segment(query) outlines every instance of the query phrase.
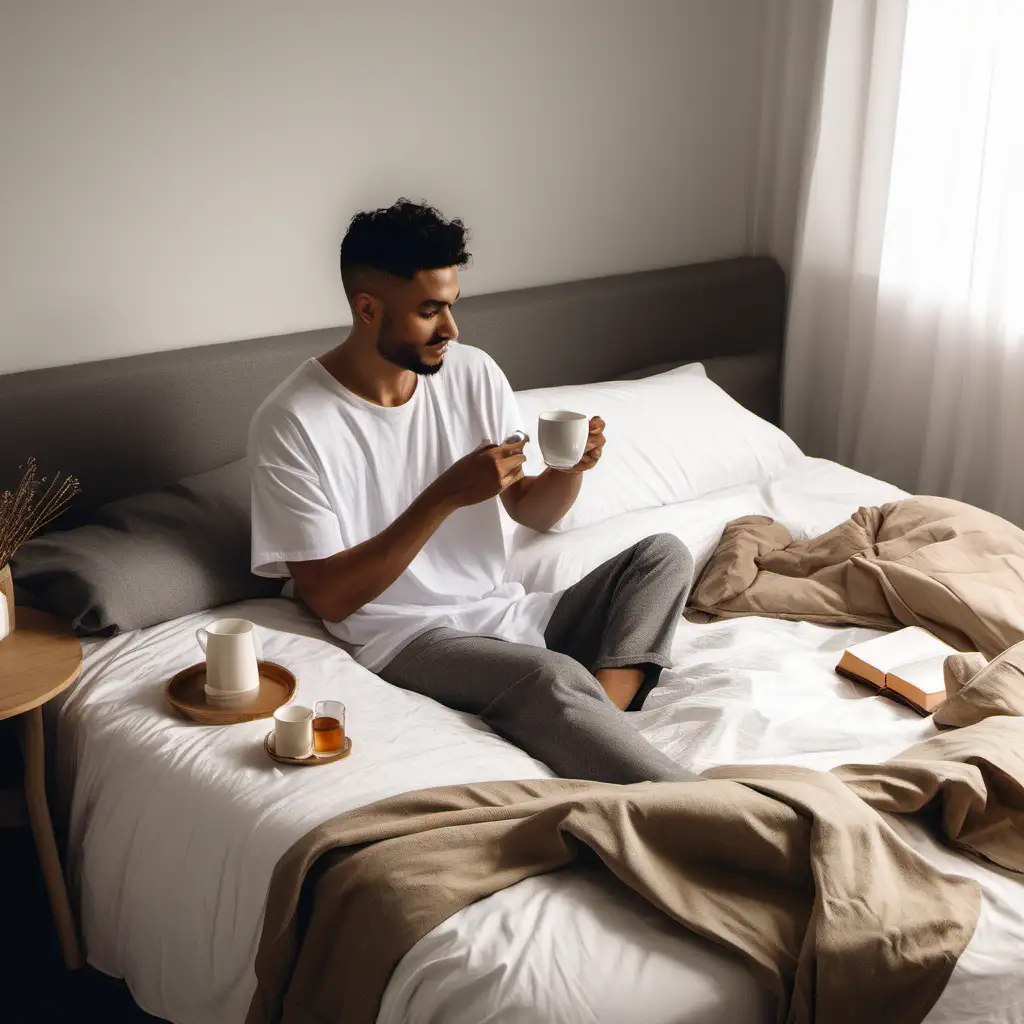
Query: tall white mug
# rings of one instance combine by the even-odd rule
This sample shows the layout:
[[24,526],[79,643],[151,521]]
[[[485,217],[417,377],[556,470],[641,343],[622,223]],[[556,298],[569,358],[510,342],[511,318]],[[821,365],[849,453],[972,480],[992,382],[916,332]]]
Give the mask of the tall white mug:
[[304,758],[310,757],[314,751],[313,721],[314,715],[313,709],[302,705],[286,703],[274,711],[274,752],[283,757]]
[[566,410],[557,410],[540,414],[538,426],[538,440],[544,461],[547,466],[557,469],[567,469],[576,465],[583,456],[589,432],[589,419],[583,414]]
[[263,660],[262,647],[254,625],[251,621],[239,618],[227,618],[217,620],[196,631],[196,639],[206,655],[207,671],[206,694],[213,697],[229,697],[255,690],[259,688],[258,661]]

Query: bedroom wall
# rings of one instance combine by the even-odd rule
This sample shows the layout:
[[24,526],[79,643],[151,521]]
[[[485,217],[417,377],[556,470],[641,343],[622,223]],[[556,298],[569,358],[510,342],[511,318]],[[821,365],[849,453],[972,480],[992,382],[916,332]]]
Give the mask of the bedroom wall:
[[436,0],[432,3],[247,0],[37,0],[4,6],[0,28],[0,225],[0,373],[349,323],[336,271],[337,247],[351,213],[403,195],[427,199],[472,227],[475,264],[463,277],[468,294],[679,264],[747,252],[765,234],[758,226],[766,145],[758,130],[770,67],[768,9],[760,0],[505,0]]

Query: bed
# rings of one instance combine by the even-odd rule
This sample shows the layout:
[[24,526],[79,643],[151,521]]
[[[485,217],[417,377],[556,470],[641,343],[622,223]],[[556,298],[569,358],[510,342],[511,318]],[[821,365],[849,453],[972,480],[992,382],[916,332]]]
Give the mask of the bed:
[[[180,1024],[243,1021],[254,986],[253,969],[268,882],[277,860],[301,834],[328,817],[410,789],[483,780],[545,778],[550,770],[470,717],[390,686],[357,664],[300,605],[279,595],[194,612],[107,638],[86,638],[83,676],[49,718],[57,807],[66,807],[66,861],[90,964],[127,982],[142,1009]],[[459,912],[410,949],[389,982],[378,1024],[417,1022],[721,1024],[775,1020],[775,1005],[739,961],[678,928],[596,868],[531,878]],[[648,367],[699,360],[733,397],[769,420],[777,417],[784,297],[781,271],[768,259],[744,259],[466,300],[461,337],[494,353],[518,391],[633,375]],[[720,764],[788,762],[824,770],[847,762],[881,761],[936,731],[929,720],[882,698],[871,698],[832,671],[840,650],[874,633],[759,618],[714,621],[691,615],[678,624],[671,668],[634,719],[649,741],[695,772]],[[326,334],[316,333],[92,364],[0,378],[0,395],[39,458],[93,481],[79,509],[236,459],[244,449],[244,413],[299,359],[330,347]],[[509,575],[531,590],[559,589],[641,537],[666,531],[685,541],[700,569],[729,519],[753,513],[773,516],[799,537],[820,534],[858,508],[903,497],[899,489],[829,462],[800,455],[769,477],[543,536],[508,530]],[[344,700],[356,752],[336,770],[306,771],[274,765],[260,749],[267,723],[201,728],[174,716],[163,701],[163,682],[198,658],[194,630],[221,615],[240,615],[259,624],[266,656],[294,671],[303,703],[330,696]],[[904,840],[943,869],[976,878],[985,892],[980,923],[929,1019],[934,1024],[1024,1022],[1024,886],[1018,876],[943,848],[914,823],[890,819]],[[115,432],[113,395],[125,392],[138,416],[137,430]],[[53,432],[37,413],[59,399],[73,431]],[[163,442],[172,423],[183,427],[173,450]],[[191,379],[207,381],[206,396],[195,397]]]

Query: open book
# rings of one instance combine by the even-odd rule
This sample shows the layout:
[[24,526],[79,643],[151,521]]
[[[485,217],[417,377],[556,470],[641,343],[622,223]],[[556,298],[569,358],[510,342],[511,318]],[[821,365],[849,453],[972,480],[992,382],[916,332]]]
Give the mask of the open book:
[[956,649],[920,627],[908,627],[850,647],[843,654],[835,670],[840,674],[873,687],[882,695],[890,697],[910,706],[922,714],[931,714],[946,698],[943,667],[946,656],[957,653]]

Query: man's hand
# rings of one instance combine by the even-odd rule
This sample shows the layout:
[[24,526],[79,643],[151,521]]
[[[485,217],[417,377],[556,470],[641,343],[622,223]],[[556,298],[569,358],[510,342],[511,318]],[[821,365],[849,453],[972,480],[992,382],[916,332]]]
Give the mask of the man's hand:
[[576,465],[568,469],[558,471],[570,474],[579,474],[593,468],[600,459],[606,439],[604,434],[605,422],[600,416],[593,416],[589,422],[589,433],[584,454]]
[[481,502],[496,496],[510,485],[523,477],[522,467],[526,460],[522,450],[527,440],[518,439],[499,445],[485,441],[472,452],[460,459],[438,477],[427,489],[433,497],[454,510]]

